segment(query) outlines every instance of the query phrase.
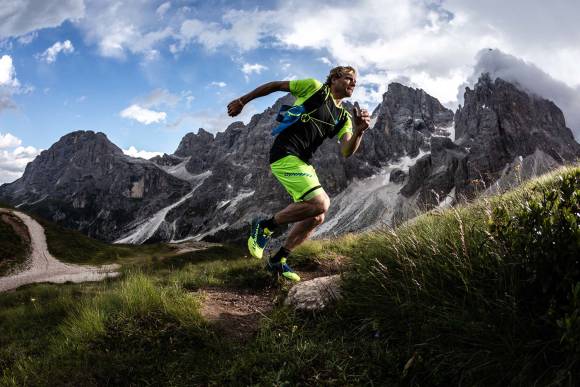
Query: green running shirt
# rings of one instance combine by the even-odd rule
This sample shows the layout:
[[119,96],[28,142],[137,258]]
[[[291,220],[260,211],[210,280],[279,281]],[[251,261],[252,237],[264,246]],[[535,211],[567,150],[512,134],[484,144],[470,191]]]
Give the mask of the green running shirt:
[[[352,133],[352,123],[349,115],[342,128],[335,128],[335,122],[337,122],[342,114],[349,114],[343,107],[335,105],[333,98],[330,96],[326,100],[315,112],[310,115],[311,119],[306,122],[298,122],[289,127],[278,135],[275,139],[270,152],[270,164],[289,155],[293,155],[308,163],[317,148],[321,145],[325,138],[332,138],[338,135],[339,140],[347,133]],[[326,86],[314,79],[305,79],[303,80],[292,80],[289,84],[291,94],[296,97],[295,105],[299,105],[315,93],[321,88]]]

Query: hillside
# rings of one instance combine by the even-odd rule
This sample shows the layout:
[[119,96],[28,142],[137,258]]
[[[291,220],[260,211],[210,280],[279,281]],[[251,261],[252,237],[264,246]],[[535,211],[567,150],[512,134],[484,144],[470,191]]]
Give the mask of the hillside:
[[19,219],[7,213],[3,212],[0,206],[0,276],[4,275],[21,266],[24,262],[27,255],[28,236],[24,227]]
[[[434,210],[399,227],[311,242],[301,248],[293,259],[299,272],[314,276],[341,271],[343,297],[332,307],[316,313],[297,312],[281,303],[289,289],[270,280],[259,261],[247,259],[243,250],[226,246],[131,260],[131,267],[120,278],[96,284],[31,286],[0,295],[0,365],[4,371],[0,385],[139,385],[143,384],[166,385],[253,385],[364,385],[577,385],[580,347],[580,271],[577,264],[580,253],[580,167],[567,167],[534,180],[514,190],[495,196],[486,196],[469,205]],[[211,306],[218,317],[207,314]]]

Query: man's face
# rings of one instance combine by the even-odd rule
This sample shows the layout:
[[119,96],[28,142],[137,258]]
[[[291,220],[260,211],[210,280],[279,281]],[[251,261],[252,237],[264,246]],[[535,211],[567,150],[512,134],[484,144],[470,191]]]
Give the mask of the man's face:
[[335,78],[333,81],[334,89],[338,96],[342,98],[347,98],[352,96],[354,89],[356,85],[356,73],[352,72],[344,72],[340,78]]

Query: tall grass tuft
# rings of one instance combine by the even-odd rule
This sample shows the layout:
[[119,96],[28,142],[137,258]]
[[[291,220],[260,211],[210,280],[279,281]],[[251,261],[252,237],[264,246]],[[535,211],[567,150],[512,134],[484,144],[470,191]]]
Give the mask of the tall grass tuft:
[[[395,230],[383,230],[368,234],[360,239],[353,260],[353,271],[345,276],[345,300],[341,306],[341,317],[371,334],[384,338],[392,348],[412,362],[400,365],[405,382],[438,384],[497,385],[511,384],[544,385],[552,383],[570,383],[575,378],[574,369],[580,364],[578,303],[580,292],[578,262],[580,255],[579,204],[580,192],[580,168],[569,168],[498,197],[484,198],[475,204],[427,214]],[[536,238],[539,224],[542,228],[543,238]]]

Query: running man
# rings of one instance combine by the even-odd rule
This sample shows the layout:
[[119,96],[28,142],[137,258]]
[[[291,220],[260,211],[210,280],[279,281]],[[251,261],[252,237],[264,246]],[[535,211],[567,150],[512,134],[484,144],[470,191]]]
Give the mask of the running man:
[[252,223],[251,234],[248,241],[248,248],[253,257],[262,258],[264,249],[269,239],[279,226],[294,223],[292,228],[285,242],[280,249],[267,263],[267,269],[292,281],[300,281],[300,277],[288,266],[287,260],[292,250],[309,238],[316,227],[322,224],[330,204],[330,199],[320,184],[313,166],[309,162],[313,154],[326,138],[339,137],[341,155],[348,157],[355,153],[359,146],[364,133],[369,127],[370,117],[367,110],[355,108],[354,115],[354,130],[350,115],[342,105],[342,100],[352,96],[356,83],[356,70],[349,66],[339,66],[329,72],[325,85],[314,79],[269,82],[228,104],[228,114],[233,117],[238,115],[246,104],[255,99],[277,91],[289,92],[296,97],[295,107],[304,106],[304,112],[298,116],[297,120],[277,135],[270,152],[270,165],[273,174],[289,193],[294,202],[268,219],[255,219]]

